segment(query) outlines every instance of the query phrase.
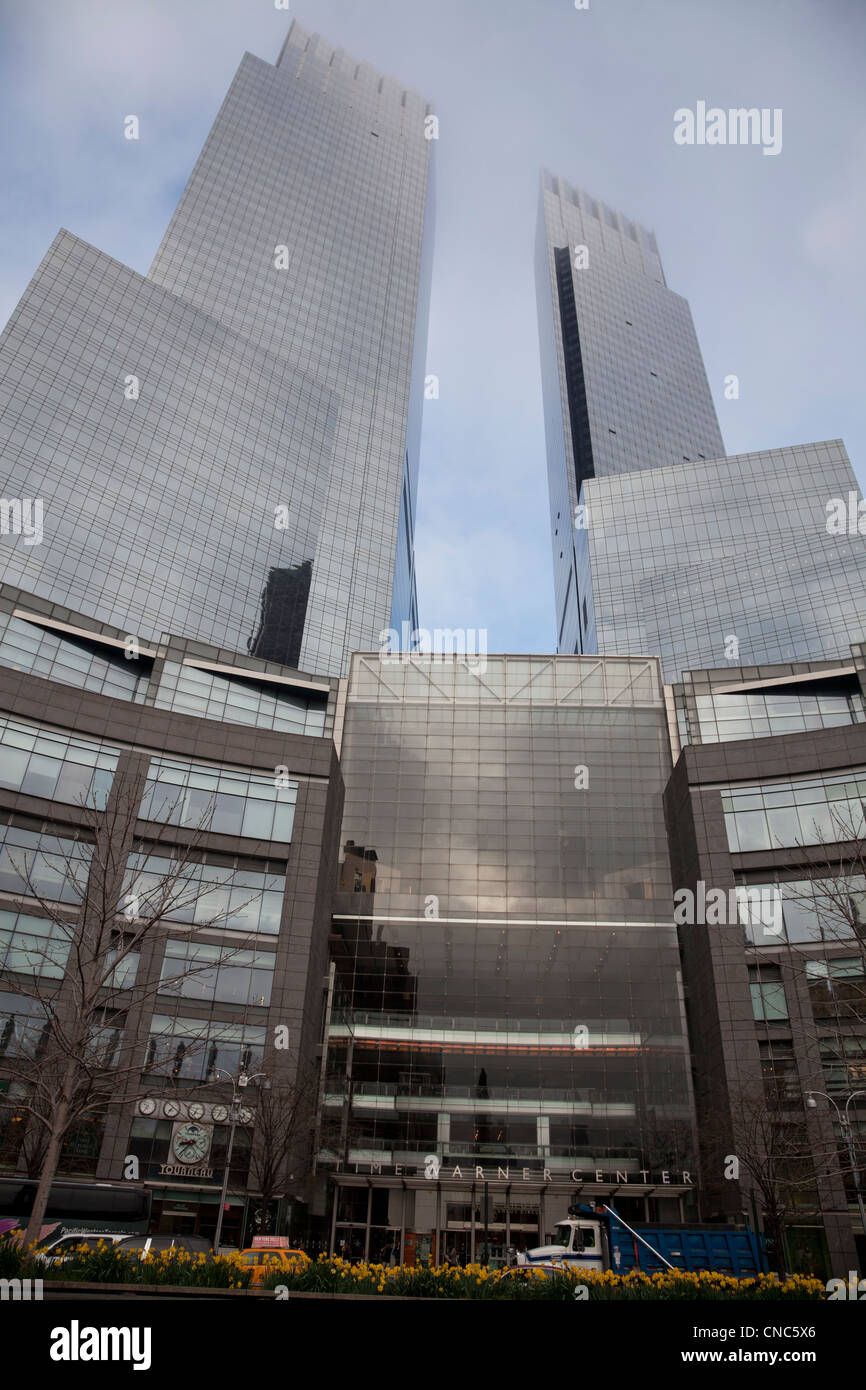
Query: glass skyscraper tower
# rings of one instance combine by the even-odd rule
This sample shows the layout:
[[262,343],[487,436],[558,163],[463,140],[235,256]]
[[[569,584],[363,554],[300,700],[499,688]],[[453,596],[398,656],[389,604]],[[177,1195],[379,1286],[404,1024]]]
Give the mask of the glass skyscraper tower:
[[851,644],[866,637],[866,563],[858,530],[832,519],[855,510],[860,492],[841,440],[726,457],[688,304],[666,286],[654,234],[546,172],[543,176],[537,247],[537,279],[559,652],[660,655],[666,681],[679,681],[686,670],[718,667],[728,661],[751,664],[848,658]]
[[578,588],[579,538],[572,524],[584,482],[679,462],[720,457],[725,451],[688,304],[667,286],[653,233],[545,171],[543,175],[536,247],[536,268],[559,652],[593,651],[585,640],[584,596]]
[[315,674],[340,675],[353,649],[379,645],[382,628],[417,622],[413,541],[433,218],[429,108],[421,98],[293,24],[275,66],[246,53],[146,278],[61,230],[0,338],[0,440],[6,497],[43,503],[42,537],[4,535],[0,580],[149,641],[167,631]]

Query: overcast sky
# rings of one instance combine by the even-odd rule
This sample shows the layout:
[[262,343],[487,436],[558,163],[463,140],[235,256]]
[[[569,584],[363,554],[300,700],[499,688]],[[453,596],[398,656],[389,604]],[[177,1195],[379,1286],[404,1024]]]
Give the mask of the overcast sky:
[[[425,405],[418,540],[420,618],[425,627],[487,627],[492,651],[554,651],[555,641],[533,262],[539,170],[543,164],[656,231],[669,286],[689,298],[729,454],[842,436],[862,484],[866,456],[863,241],[866,224],[866,0],[591,0],[588,11],[563,0],[292,0],[290,13],[262,0],[0,0],[0,121],[4,135],[0,157],[0,322],[5,322],[60,225],[144,274],[244,50],[274,62],[291,17],[430,98],[440,118],[437,227],[428,370],[441,378],[441,398]],[[675,145],[673,112],[698,102],[783,109],[783,146],[776,158],[756,148]],[[140,116],[141,141],[123,139],[123,117]],[[740,400],[724,400],[724,377],[740,377]]]

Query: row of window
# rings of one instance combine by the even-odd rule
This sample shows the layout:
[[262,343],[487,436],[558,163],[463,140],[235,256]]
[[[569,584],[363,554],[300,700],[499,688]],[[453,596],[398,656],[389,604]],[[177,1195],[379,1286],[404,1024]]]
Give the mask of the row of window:
[[157,916],[163,920],[188,923],[197,926],[271,935],[279,933],[285,883],[283,874],[240,869],[203,860],[174,861],[168,856],[137,854],[131,856],[125,888],[125,906],[133,917],[142,918]]
[[[166,758],[155,758],[151,761],[140,811],[142,819],[261,840],[291,843],[298,784],[278,769],[270,776],[203,765],[193,765]],[[0,718],[0,787],[71,804],[86,805],[102,811],[106,807],[121,750],[96,741],[69,736],[53,730],[7,718]]]
[[15,670],[24,671],[60,683],[126,700],[141,701],[147,686],[152,662],[142,660],[126,660],[122,651],[105,647],[95,650],[92,644],[42,628],[23,619],[10,617],[0,637],[0,663]]
[[156,758],[151,761],[140,813],[143,819],[235,836],[283,842],[291,842],[298,783],[278,774],[269,777],[200,765],[191,765],[165,758]]
[[145,1071],[179,1080],[206,1081],[214,1078],[216,1072],[221,1071],[236,1075],[242,1071],[253,1074],[262,1070],[267,1029],[262,1027],[191,1018],[153,1015],[145,1063]]
[[[180,940],[167,940],[165,948],[159,993],[204,1001],[267,1007],[270,1002],[275,964],[275,954]],[[14,911],[0,910],[0,970],[58,980],[63,978],[76,926]],[[106,953],[106,984],[119,989],[131,988],[135,982],[139,961],[138,952],[128,951],[118,960],[116,949]]]
[[[325,731],[326,704],[321,696],[306,695],[274,683],[232,677],[173,662],[166,662],[154,703],[157,708],[173,710],[200,717],[273,730],[321,736]],[[9,617],[4,625],[0,614],[0,662],[7,666],[65,684],[122,699],[141,702],[146,692],[152,671],[152,660],[141,657],[127,660],[124,651],[56,632],[20,618]]]
[[166,944],[159,992],[190,999],[267,1007],[270,1002],[275,963],[275,954],[183,941],[169,940]]
[[[131,919],[157,916],[161,919],[242,932],[278,935],[285,883],[284,874],[250,870],[203,860],[174,860],[167,856],[132,854],[129,860],[124,895],[117,912]],[[0,892],[36,897],[77,906],[83,901],[93,848],[87,843],[7,825],[0,825]]]
[[319,736],[324,735],[326,708],[324,703],[275,684],[235,679],[198,668],[166,662],[155,703],[157,708],[170,709],[206,718],[287,732]]
[[0,787],[40,797],[93,807],[100,810],[105,809],[120,752],[101,743],[70,736],[8,718],[0,718]]
[[728,741],[776,735],[850,724],[866,720],[866,707],[860,690],[847,693],[771,693],[753,692],[701,695],[696,697],[701,742]]
[[863,802],[866,797],[866,776],[843,774],[835,776],[725,789],[721,794],[729,849],[735,852],[745,852],[803,845],[838,842],[866,837],[866,819]]

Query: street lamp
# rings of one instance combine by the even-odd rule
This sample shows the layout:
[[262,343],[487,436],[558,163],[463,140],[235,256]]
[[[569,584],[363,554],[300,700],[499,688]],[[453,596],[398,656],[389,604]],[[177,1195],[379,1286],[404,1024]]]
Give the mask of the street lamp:
[[860,1183],[858,1166],[855,1152],[853,1132],[849,1115],[849,1106],[859,1096],[866,1096],[866,1090],[855,1091],[848,1096],[843,1112],[832,1097],[822,1091],[806,1091],[806,1104],[808,1108],[817,1109],[817,1102],[815,1097],[819,1095],[828,1100],[836,1113],[848,1151],[858,1203],[864,1236],[866,1236],[866,1211]]
[[258,1073],[251,1076],[242,1071],[236,1076],[216,1068],[215,1076],[222,1076],[232,1081],[233,1093],[230,1108],[230,1130],[224,1169],[224,1174],[213,1250],[218,1254],[222,1231],[236,1127],[238,1122],[242,1098],[242,1093],[251,1082],[266,1077],[266,1073]]

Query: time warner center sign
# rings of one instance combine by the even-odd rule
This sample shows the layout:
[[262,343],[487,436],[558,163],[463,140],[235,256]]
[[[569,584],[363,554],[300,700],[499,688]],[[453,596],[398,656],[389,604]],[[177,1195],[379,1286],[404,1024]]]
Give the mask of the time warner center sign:
[[[687,1170],[678,1175],[666,1170],[655,1176],[649,1170],[604,1172],[600,1169],[584,1171],[577,1169],[553,1172],[550,1168],[535,1169],[506,1166],[488,1167],[456,1164],[447,1168],[436,1155],[426,1155],[422,1167],[413,1169],[406,1165],[391,1165],[373,1162],[350,1164],[350,1171],[360,1174],[426,1179],[432,1181],[462,1181],[548,1183],[563,1181],[609,1186],[628,1185],[630,1181],[642,1186],[665,1185],[694,1186],[693,1178]],[[346,1171],[346,1166],[338,1163],[337,1171]]]

